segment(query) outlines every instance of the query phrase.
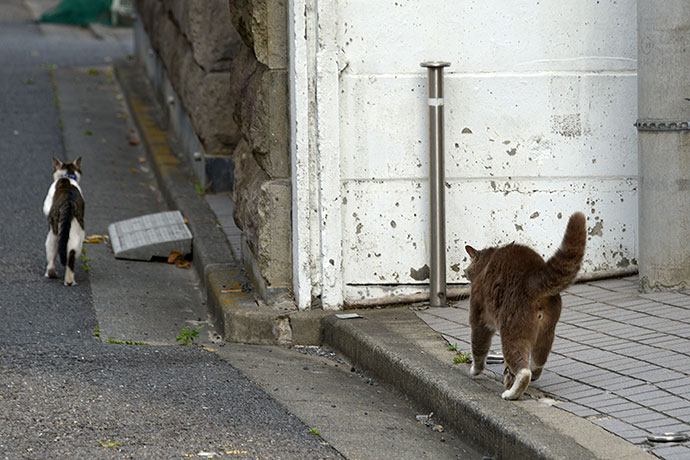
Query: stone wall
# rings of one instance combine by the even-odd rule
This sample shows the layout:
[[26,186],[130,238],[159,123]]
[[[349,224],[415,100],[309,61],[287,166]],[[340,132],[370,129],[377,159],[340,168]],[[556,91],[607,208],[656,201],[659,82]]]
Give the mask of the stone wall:
[[[230,169],[232,193],[235,204],[235,221],[243,232],[243,255],[244,261],[258,288],[266,296],[289,289],[291,285],[291,228],[290,211],[289,102],[287,78],[287,13],[285,0],[272,1],[258,0],[136,0],[139,17],[153,49],[157,54],[203,148],[205,158],[222,157],[230,159],[230,163],[210,163]],[[206,175],[223,176],[224,171],[212,171]]]

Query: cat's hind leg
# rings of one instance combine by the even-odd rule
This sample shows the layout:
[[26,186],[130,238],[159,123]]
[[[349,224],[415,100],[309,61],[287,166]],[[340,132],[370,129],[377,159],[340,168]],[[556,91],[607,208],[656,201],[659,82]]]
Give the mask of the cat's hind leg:
[[55,267],[55,263],[58,250],[58,238],[56,234],[50,229],[46,238],[45,244],[47,264],[46,270],[44,276],[48,278],[57,278]]
[[537,310],[537,317],[539,324],[538,331],[532,351],[530,368],[532,373],[531,381],[535,381],[540,377],[549,355],[554,341],[556,325],[560,316],[561,306],[561,301],[560,296],[555,296],[548,299],[547,304],[544,308]]
[[84,231],[78,223],[77,219],[73,219],[70,228],[69,238],[67,246],[67,264],[65,268],[64,286],[71,286],[76,285],[74,274],[74,270],[76,258],[80,256],[85,235]]
[[504,381],[506,390],[501,395],[503,399],[512,400],[518,399],[524,392],[527,388],[531,379],[531,372],[529,364],[530,346],[532,342],[531,337],[525,337],[525,335],[531,335],[521,327],[514,327],[507,330],[501,329],[501,335],[503,354],[507,369],[504,373]]
[[486,358],[490,349],[492,338],[495,332],[492,328],[486,325],[480,317],[479,305],[473,305],[471,300],[470,311],[471,339],[472,357],[473,362],[470,370],[471,376],[477,376],[484,370]]

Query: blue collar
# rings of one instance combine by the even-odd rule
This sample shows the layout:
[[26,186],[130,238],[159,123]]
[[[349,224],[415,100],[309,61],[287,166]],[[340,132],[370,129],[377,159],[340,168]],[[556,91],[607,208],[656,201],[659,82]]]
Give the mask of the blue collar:
[[65,174],[61,177],[64,178],[72,179],[76,181],[77,181],[77,176],[74,174]]

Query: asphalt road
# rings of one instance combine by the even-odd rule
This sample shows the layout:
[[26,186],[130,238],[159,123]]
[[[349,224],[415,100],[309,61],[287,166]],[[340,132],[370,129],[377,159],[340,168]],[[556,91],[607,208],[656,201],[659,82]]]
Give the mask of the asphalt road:
[[[46,280],[44,242],[48,226],[40,208],[51,180],[52,156],[68,161],[82,155],[86,235],[105,235],[110,222],[166,209],[145,153],[139,144],[110,64],[132,52],[132,33],[102,29],[99,35],[88,29],[31,23],[31,10],[53,3],[57,0],[0,0],[0,197],[0,459],[132,458],[141,459],[209,458],[268,459],[397,459],[401,458],[480,459],[484,457],[464,443],[461,436],[417,422],[418,412],[405,398],[355,371],[346,363],[320,350],[223,344],[210,323],[194,271],[162,263],[115,260],[107,243],[88,244],[76,271],[77,286],[67,288],[58,280]],[[176,337],[183,328],[200,330],[200,338],[195,346],[177,346]],[[126,345],[121,342],[143,342],[147,345]]]
[[[337,459],[340,455],[299,420],[214,353],[199,347],[175,346],[175,336],[184,327],[192,328],[207,321],[192,271],[160,263],[115,261],[105,244],[86,245],[88,260],[82,260],[76,274],[78,286],[66,289],[58,280],[44,279],[44,241],[48,227],[40,208],[51,179],[51,156],[69,160],[82,155],[87,234],[104,234],[111,221],[164,209],[143,152],[130,142],[127,113],[107,65],[128,53],[127,39],[98,39],[87,29],[38,26],[29,22],[29,12],[22,0],[0,0],[0,155],[3,173],[0,182],[0,325],[0,458],[14,459],[93,458],[126,458],[149,459],[182,458],[210,451],[229,458]],[[108,338],[151,342],[146,346],[110,344]],[[201,329],[204,339],[214,338],[211,326]]]

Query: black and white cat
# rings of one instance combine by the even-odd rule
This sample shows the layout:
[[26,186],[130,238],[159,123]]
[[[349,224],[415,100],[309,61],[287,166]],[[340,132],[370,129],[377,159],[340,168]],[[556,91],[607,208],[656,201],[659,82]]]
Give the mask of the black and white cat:
[[80,256],[85,235],[84,226],[84,202],[82,193],[79,183],[81,176],[81,156],[72,162],[63,162],[53,157],[53,181],[49,189],[43,204],[43,212],[48,219],[50,229],[45,242],[47,262],[45,277],[57,278],[55,267],[55,259],[58,254],[61,262],[65,267],[64,286],[70,286],[75,285],[74,273],[75,259]]

